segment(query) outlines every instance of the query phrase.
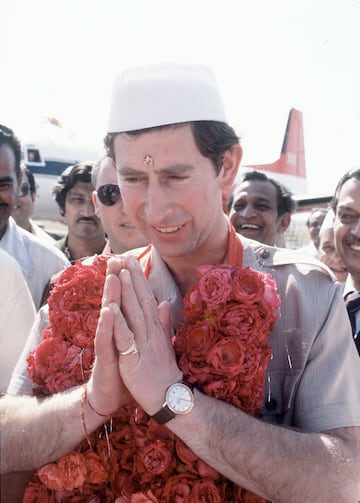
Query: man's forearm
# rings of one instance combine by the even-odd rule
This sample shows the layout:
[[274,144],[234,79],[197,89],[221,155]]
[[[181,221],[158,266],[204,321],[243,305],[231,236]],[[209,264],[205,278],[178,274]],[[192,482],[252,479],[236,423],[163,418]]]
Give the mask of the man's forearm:
[[[1,421],[1,472],[29,470],[35,469],[46,463],[53,461],[68,453],[80,443],[85,437],[84,426],[82,416],[82,407],[83,387],[79,387],[45,399],[38,399],[26,396],[6,396],[0,399]],[[84,419],[87,431],[90,433],[103,423],[105,418],[97,415],[85,404],[83,408]]]
[[333,434],[304,433],[262,422],[224,403],[196,392],[196,406],[188,416],[178,417],[169,423],[169,428],[181,438],[201,458],[229,479],[260,496],[278,503],[301,503],[305,501],[332,502],[347,501],[356,503],[360,497],[360,455],[360,428],[345,428],[341,430],[334,430]]

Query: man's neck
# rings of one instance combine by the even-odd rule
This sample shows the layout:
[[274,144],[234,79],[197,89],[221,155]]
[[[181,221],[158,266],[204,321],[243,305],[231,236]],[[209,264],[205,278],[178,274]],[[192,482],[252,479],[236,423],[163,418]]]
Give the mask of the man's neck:
[[352,284],[353,284],[356,291],[360,291],[360,275],[356,275],[350,274]]
[[206,245],[190,254],[180,257],[163,257],[163,259],[170,271],[177,285],[182,296],[191,288],[191,286],[197,283],[197,273],[196,273],[198,266],[206,264],[220,264],[224,262],[227,254],[228,238],[228,228],[227,226],[223,228],[222,232],[217,234],[217,238],[211,244],[211,246]]
[[76,260],[96,254],[101,254],[105,246],[106,242],[105,237],[100,236],[99,238],[91,240],[86,240],[78,238],[72,235],[68,235],[67,241],[67,245],[69,249],[74,260]]

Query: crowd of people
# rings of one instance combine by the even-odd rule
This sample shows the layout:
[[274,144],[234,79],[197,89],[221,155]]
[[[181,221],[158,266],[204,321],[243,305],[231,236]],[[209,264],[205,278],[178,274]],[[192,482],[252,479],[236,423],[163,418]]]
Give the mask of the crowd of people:
[[296,251],[284,248],[284,236],[297,206],[287,187],[260,171],[250,171],[236,184],[242,153],[240,140],[229,123],[213,73],[205,66],[166,64],[124,69],[114,83],[103,157],[95,162],[81,162],[64,170],[52,192],[68,230],[63,239],[54,242],[31,218],[37,188],[32,172],[21,163],[21,144],[13,130],[0,124],[0,187],[1,351],[0,382],[2,502],[66,501],[133,503],[140,502],[266,502],[288,503],[358,501],[360,497],[360,259],[360,168],[350,170],[340,179],[329,208],[314,208],[307,221],[310,244]]

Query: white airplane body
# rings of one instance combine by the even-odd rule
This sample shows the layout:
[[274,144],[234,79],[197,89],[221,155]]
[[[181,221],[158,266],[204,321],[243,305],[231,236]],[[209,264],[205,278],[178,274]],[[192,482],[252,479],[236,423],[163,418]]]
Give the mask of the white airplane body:
[[41,220],[59,220],[60,218],[58,207],[53,197],[52,190],[58,178],[67,167],[81,161],[96,161],[101,155],[101,149],[99,149],[84,146],[78,142],[74,134],[69,134],[56,124],[50,121],[57,121],[53,118],[49,118],[49,122],[45,123],[35,134],[25,134],[21,136],[24,162],[34,175],[37,188],[37,197],[35,205],[33,218]]
[[[97,160],[101,155],[101,149],[81,146],[73,134],[69,134],[54,117],[49,117],[42,125],[36,134],[21,136],[22,141],[24,162],[34,174],[37,186],[37,197],[34,218],[42,220],[60,220],[60,215],[52,194],[52,190],[59,176],[68,166],[80,161]],[[240,181],[245,171],[256,169],[266,171],[268,175],[280,181],[296,196],[306,194],[306,176],[304,142],[302,113],[295,109],[291,109],[289,115],[279,159],[269,164],[257,164],[241,166],[236,181]]]

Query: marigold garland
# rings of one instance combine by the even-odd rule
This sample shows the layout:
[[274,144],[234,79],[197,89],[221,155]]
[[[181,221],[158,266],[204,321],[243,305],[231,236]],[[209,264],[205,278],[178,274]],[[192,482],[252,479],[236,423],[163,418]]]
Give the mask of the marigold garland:
[[[62,502],[83,503],[152,503],[195,502],[218,503],[222,502],[263,503],[263,499],[235,485],[201,460],[178,438],[164,426],[158,426],[134,401],[123,406],[117,416],[90,436],[92,451],[85,439],[74,451],[56,462],[42,466],[28,485],[23,499],[24,503]],[[280,305],[275,282],[271,275],[228,265],[199,266],[197,285],[193,286],[184,298],[183,321],[173,341],[178,362],[186,380],[208,395],[225,401],[253,415],[258,415],[263,402],[265,374],[271,352],[267,343],[269,334],[277,318],[276,313]],[[42,342],[28,357],[28,372],[36,387],[36,394],[52,394],[87,381],[94,356],[93,345],[106,271],[107,256],[97,256],[90,265],[78,262],[66,269],[52,290],[49,300],[49,327],[42,333]]]

